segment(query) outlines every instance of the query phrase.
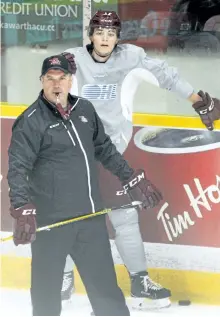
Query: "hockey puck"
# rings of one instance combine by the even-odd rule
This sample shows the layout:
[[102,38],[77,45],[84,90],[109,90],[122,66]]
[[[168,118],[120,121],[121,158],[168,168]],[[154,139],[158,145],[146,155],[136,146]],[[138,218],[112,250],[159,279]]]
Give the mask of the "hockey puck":
[[183,306],[187,306],[191,305],[191,301],[189,300],[179,300],[178,303],[178,305]]

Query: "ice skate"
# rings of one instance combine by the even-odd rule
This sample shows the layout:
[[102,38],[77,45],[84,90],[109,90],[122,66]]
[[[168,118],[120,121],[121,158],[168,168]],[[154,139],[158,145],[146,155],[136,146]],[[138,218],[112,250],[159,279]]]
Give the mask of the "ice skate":
[[139,272],[139,273],[131,275],[131,293],[132,301],[131,299],[133,309],[145,310],[152,309],[158,309],[170,307],[171,303],[170,298],[171,294],[170,290],[163,287],[159,284],[152,281],[146,272]]
[[74,290],[74,276],[73,271],[69,271],[71,272],[64,272],[63,281],[63,283],[61,293],[61,297],[62,301],[66,303],[71,302],[71,297]]

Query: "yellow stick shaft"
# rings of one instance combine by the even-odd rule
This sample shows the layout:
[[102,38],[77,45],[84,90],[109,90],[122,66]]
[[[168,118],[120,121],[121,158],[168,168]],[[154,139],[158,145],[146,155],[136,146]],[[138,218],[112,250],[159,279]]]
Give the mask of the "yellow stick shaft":
[[[142,205],[142,202],[140,201],[134,201],[129,204],[123,205],[119,207],[107,208],[97,212],[77,217],[67,220],[59,222],[53,224],[38,228],[36,231],[38,232],[58,227],[71,223],[78,221],[84,220],[89,218],[101,215],[106,214],[114,210],[120,209],[124,209],[128,208],[135,207]],[[3,238],[0,239],[0,242],[3,242],[11,240],[13,237],[13,235]]]
[[[105,214],[113,210],[111,209],[104,209],[98,212],[85,215],[74,218],[67,220],[59,222],[53,224],[38,228],[37,231],[38,232],[46,230],[53,228],[62,226],[68,224],[78,221],[84,220],[89,218]],[[0,241],[3,242],[11,240],[13,237],[13,235],[3,238],[1,238]]]

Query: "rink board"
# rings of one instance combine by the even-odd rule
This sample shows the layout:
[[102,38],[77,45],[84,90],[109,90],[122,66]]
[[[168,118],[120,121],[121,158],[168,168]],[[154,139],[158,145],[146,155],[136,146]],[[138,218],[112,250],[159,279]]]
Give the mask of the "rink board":
[[[133,113],[133,121],[135,125],[143,125],[156,126],[171,127],[186,128],[203,129],[205,128],[201,121],[199,117],[174,116],[170,115],[151,114],[141,113]],[[5,103],[0,103],[0,116],[4,118],[14,118],[21,114],[27,107],[24,105],[16,105],[12,106]],[[215,129],[220,130],[220,120],[217,122],[215,122]]]
[[[144,243],[149,270],[152,278],[166,287],[171,289],[173,294],[172,300],[181,300],[188,299],[195,303],[214,304],[220,305],[220,248],[218,244],[205,245],[193,245],[173,243],[170,244],[164,243]],[[29,246],[20,246],[16,248],[11,241],[1,244],[1,286],[16,289],[28,289],[30,286],[30,251]],[[200,129],[204,128],[199,118],[195,117],[183,117],[162,115],[142,114],[134,114],[134,124],[140,126],[154,126],[167,127],[190,128]],[[130,284],[127,272],[122,264],[120,257],[115,246],[114,240],[111,240],[113,256],[119,283],[126,295],[129,295]],[[10,107],[6,104],[1,106],[1,117],[11,119],[15,118],[27,107],[23,106]],[[82,282],[76,271],[76,292],[81,293],[85,292]],[[1,232],[1,236],[7,236],[11,232]],[[220,121],[214,126],[220,130]]]
[[[198,303],[214,305],[220,305],[220,260],[220,248],[197,247],[176,245],[144,243],[151,278],[162,285],[171,289],[173,294],[172,299],[174,301],[189,299],[194,303]],[[29,246],[20,246],[16,248],[11,241],[4,244],[1,253],[1,287],[16,289],[28,289],[30,286],[30,266],[31,262]],[[119,285],[127,296],[129,295],[130,285],[129,277],[117,251],[113,240],[111,240],[112,249]],[[84,286],[75,268],[75,284],[77,293],[85,293]],[[3,233],[6,236],[11,233]]]

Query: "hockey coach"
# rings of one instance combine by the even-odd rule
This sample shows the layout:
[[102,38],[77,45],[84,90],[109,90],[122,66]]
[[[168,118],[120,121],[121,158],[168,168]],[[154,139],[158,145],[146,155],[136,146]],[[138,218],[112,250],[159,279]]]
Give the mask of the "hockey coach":
[[83,98],[69,94],[76,69],[70,68],[65,56],[57,55],[46,58],[43,62],[40,79],[42,83],[42,89],[36,101],[17,118],[12,128],[12,136],[8,152],[9,160],[8,181],[10,189],[9,193],[11,205],[10,212],[13,219],[13,237],[15,245],[31,243],[32,260],[31,269],[31,295],[33,316],[59,316],[61,312],[61,292],[65,262],[68,254],[73,258],[84,284],[95,315],[108,316],[126,316],[130,314],[123,295],[117,283],[106,224],[104,216],[100,216],[44,231],[36,232],[36,228],[98,211],[104,208],[99,192],[97,163],[99,162],[119,178],[132,200],[140,200],[146,208],[156,206],[162,199],[162,195],[152,183],[144,177],[138,177],[144,174],[142,170],[134,171],[123,158],[104,131],[104,127],[93,106],[90,102]]

